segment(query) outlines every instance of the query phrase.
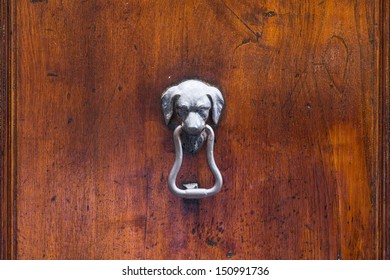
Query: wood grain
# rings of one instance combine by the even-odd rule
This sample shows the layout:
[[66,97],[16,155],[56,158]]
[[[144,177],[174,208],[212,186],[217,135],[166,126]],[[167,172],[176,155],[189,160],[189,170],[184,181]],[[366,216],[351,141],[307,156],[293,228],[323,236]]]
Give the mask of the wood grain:
[[[2,62],[2,148],[11,153],[2,153],[3,174],[2,181],[2,211],[2,257],[24,259],[362,259],[389,258],[389,109],[388,56],[388,3],[371,1],[210,1],[125,1],[3,1],[2,14],[13,34],[2,39],[2,61],[15,63],[14,68]],[[172,133],[165,125],[160,107],[160,97],[164,89],[187,78],[200,78],[218,86],[224,94],[227,106],[216,132],[215,157],[224,178],[223,191],[216,196],[198,201],[181,200],[168,192],[167,177],[174,160]],[[195,156],[186,156],[179,182],[199,179],[201,185],[212,185],[204,150]],[[16,133],[12,130],[14,117]]]

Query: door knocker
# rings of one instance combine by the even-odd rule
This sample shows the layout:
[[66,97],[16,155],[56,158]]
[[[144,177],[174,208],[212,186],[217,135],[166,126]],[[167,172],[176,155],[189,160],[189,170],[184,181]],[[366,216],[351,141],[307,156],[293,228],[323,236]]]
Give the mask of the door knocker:
[[[224,104],[224,100],[220,91],[216,88],[198,80],[187,80],[175,86],[168,88],[163,94],[161,98],[163,112],[166,124],[175,128],[173,134],[176,156],[174,164],[170,172],[168,180],[168,186],[171,192],[180,197],[190,199],[197,199],[213,195],[219,192],[221,189],[223,181],[222,176],[215,162],[213,153],[214,143],[214,132],[211,126],[206,124],[210,113],[212,122],[216,125],[218,123]],[[198,183],[183,184],[183,189],[176,186],[176,179],[178,174],[183,160],[183,150],[189,153],[196,153],[202,146],[205,141],[207,144],[207,161],[215,182],[213,187],[209,188],[198,188]]]

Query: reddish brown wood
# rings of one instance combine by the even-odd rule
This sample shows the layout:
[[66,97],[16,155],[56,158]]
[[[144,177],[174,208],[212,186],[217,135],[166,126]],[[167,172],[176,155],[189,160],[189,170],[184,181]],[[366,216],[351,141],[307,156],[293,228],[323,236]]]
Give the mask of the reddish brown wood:
[[[315,1],[154,1],[2,1],[2,23],[7,23],[2,44],[2,149],[2,203],[2,257],[24,259],[363,259],[389,258],[389,144],[388,22],[387,1]],[[165,88],[184,79],[198,77],[218,86],[224,94],[227,106],[216,132],[215,156],[224,178],[223,191],[217,196],[197,201],[185,201],[170,194],[167,187],[167,177],[174,160],[172,132],[165,126],[160,107],[160,97]],[[179,181],[198,180],[204,185],[212,185],[212,180],[203,150],[195,156],[186,156]]]

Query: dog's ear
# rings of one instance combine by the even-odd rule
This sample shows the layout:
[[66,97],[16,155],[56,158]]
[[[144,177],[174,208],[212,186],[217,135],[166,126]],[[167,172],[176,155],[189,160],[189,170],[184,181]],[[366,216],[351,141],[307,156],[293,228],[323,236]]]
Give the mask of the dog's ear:
[[168,88],[163,94],[161,98],[162,102],[162,108],[166,125],[168,125],[173,114],[174,103],[176,99],[180,96],[177,85],[172,87]]
[[215,87],[210,86],[207,95],[210,99],[212,103],[211,114],[214,124],[217,124],[219,120],[224,104],[224,100],[222,95],[220,91]]

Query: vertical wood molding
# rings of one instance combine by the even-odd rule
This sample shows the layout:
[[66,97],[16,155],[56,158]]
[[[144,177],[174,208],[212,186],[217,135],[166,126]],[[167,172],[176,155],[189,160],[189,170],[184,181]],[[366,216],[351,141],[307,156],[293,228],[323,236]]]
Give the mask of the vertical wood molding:
[[15,64],[14,55],[15,45],[12,35],[14,27],[14,1],[4,0],[0,0],[0,11],[1,15],[0,22],[1,33],[0,62],[0,119],[0,141],[1,145],[0,150],[1,159],[0,164],[0,195],[1,211],[0,220],[1,224],[0,235],[1,246],[0,251],[0,259],[14,259],[16,255],[16,245],[14,236],[15,232],[14,190],[15,170],[15,148],[14,144],[15,136],[15,106],[14,97],[15,81],[14,76],[16,73],[14,70]]
[[8,243],[8,204],[7,200],[8,196],[7,179],[7,136],[8,110],[8,100],[7,96],[8,88],[7,82],[8,82],[8,55],[7,48],[8,44],[7,40],[8,24],[7,1],[1,1],[0,5],[1,19],[0,17],[1,39],[1,50],[0,66],[1,70],[0,81],[1,90],[0,97],[0,115],[1,119],[0,124],[0,136],[1,144],[0,151],[1,159],[0,163],[1,179],[0,183],[1,190],[0,194],[1,204],[1,227],[0,231],[1,245],[0,255],[1,259],[7,259]]
[[385,0],[380,1],[379,24],[380,28],[379,35],[380,40],[379,49],[379,85],[378,92],[381,97],[380,111],[378,115],[380,132],[380,145],[379,149],[380,153],[379,158],[380,165],[379,166],[381,175],[378,205],[379,219],[378,218],[379,228],[380,246],[378,254],[381,259],[390,259],[390,163],[389,165],[390,157],[390,90],[389,73],[390,69],[389,65],[390,31],[390,21],[389,12],[390,6],[389,1]]

